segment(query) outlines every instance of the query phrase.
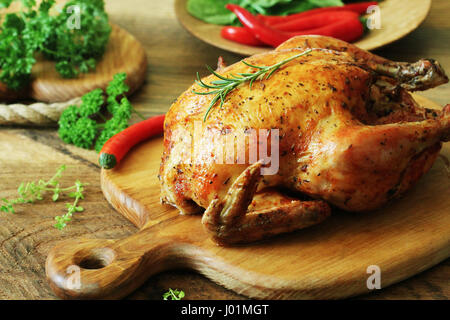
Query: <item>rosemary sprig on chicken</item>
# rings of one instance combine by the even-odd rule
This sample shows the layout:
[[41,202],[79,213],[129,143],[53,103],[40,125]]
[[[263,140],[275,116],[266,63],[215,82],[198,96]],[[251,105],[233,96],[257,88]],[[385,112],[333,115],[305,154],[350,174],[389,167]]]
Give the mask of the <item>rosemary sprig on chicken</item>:
[[260,66],[252,65],[244,60],[241,62],[250,67],[259,70],[253,73],[237,73],[237,75],[230,74],[230,77],[225,77],[220,75],[209,66],[206,66],[209,71],[220,80],[215,80],[208,84],[202,81],[198,72],[197,73],[197,79],[195,82],[202,87],[207,89],[211,89],[214,91],[198,92],[193,89],[193,93],[200,95],[206,95],[215,94],[215,95],[206,111],[203,121],[205,122],[211,110],[220,99],[220,107],[222,107],[225,101],[226,96],[240,85],[244,83],[248,82],[251,90],[253,83],[259,79],[262,80],[268,80],[273,74],[276,71],[281,67],[289,62],[307,54],[313,50],[309,49],[301,53],[270,66]]

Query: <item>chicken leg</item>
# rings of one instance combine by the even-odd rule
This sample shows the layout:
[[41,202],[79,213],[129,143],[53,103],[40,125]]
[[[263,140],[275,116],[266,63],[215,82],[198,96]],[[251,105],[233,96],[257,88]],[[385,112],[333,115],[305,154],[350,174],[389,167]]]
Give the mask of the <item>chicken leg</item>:
[[[317,129],[323,135],[315,135],[311,140],[311,145],[317,146],[309,150],[308,158],[300,159],[302,164],[308,167],[307,172],[299,172],[301,179],[308,179],[308,183],[302,184],[301,188],[303,192],[313,197],[324,199],[336,206],[348,211],[364,211],[376,209],[391,199],[399,196],[407,190],[425,173],[430,169],[439,152],[442,142],[449,141],[450,135],[450,107],[446,107],[443,114],[439,118],[415,122],[405,122],[371,126],[349,126],[336,129],[322,127]],[[324,158],[328,161],[315,161],[310,159]],[[327,136],[326,142],[322,136]]]
[[276,51],[298,48],[305,49],[319,49],[332,50],[340,52],[344,52],[350,56],[359,64],[364,65],[381,75],[387,76],[396,80],[399,85],[403,88],[410,91],[416,91],[429,89],[448,82],[448,78],[440,64],[436,61],[432,59],[422,59],[415,63],[395,62],[373,54],[354,45],[341,40],[322,36],[299,36],[290,39],[276,48]]
[[[329,216],[332,211],[326,202],[320,200],[314,201],[303,201],[284,196],[276,204],[270,203],[268,207],[248,212],[249,204],[254,201],[253,206],[258,207],[264,206],[264,196],[255,200],[255,194],[261,175],[262,162],[259,161],[247,168],[234,182],[223,199],[217,198],[213,199],[203,215],[202,224],[218,244],[232,244],[256,241],[274,235],[289,232],[307,227],[321,222]],[[272,201],[275,194],[271,194]]]

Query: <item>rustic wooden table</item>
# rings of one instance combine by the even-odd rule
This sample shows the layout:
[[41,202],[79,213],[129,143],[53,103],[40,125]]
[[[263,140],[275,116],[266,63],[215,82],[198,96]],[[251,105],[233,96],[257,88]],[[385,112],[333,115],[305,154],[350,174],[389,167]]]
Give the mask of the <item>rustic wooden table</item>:
[[[62,164],[71,165],[62,181],[67,184],[79,179],[90,184],[87,188],[87,196],[83,204],[85,212],[79,213],[64,231],[53,229],[54,217],[64,212],[64,200],[55,204],[50,201],[44,201],[37,204],[19,206],[16,215],[0,213],[0,299],[56,299],[45,279],[45,261],[48,251],[60,240],[77,237],[110,238],[126,237],[136,232],[137,228],[110,207],[102,195],[99,183],[99,169],[94,152],[82,150],[62,143],[53,129],[13,128],[1,128],[0,133],[0,198],[13,197],[20,182],[49,177]],[[212,47],[194,38],[179,25],[173,12],[173,1],[122,0],[107,0],[107,7],[112,20],[135,35],[145,46],[149,62],[147,81],[142,89],[132,97],[132,101],[139,111],[148,116],[165,112],[175,98],[191,84],[197,71],[205,73],[204,64],[215,65],[218,56],[222,56],[230,63],[238,61],[241,57]],[[375,52],[394,60],[413,61],[423,57],[432,57],[441,62],[445,69],[450,70],[450,0],[434,0],[430,14],[422,26],[408,36]],[[189,271],[181,270],[162,273],[153,277],[141,288],[131,295],[129,299],[161,299],[164,292],[169,288],[183,289],[186,293],[186,299],[241,299],[245,298],[216,285],[202,276]],[[403,282],[359,298],[367,299],[450,299],[450,258],[437,266]],[[450,102],[450,84],[428,91],[422,94],[442,105]]]

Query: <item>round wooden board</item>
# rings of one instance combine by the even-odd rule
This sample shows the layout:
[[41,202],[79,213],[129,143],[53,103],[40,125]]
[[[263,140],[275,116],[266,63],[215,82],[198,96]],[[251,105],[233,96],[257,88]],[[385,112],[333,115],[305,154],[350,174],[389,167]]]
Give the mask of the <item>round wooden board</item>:
[[[383,46],[399,39],[410,33],[420,25],[426,17],[429,11],[431,4],[431,0],[385,0],[379,3],[381,10],[381,29],[372,30],[355,44],[361,48],[367,50],[371,50]],[[210,44],[219,48],[239,54],[248,56],[272,50],[272,48],[259,47],[255,47],[239,44],[222,38],[220,34],[221,26],[206,23],[194,17],[187,11],[186,6],[187,0],[175,0],[175,11],[178,19],[183,26],[192,34],[196,37]]]
[[90,72],[73,79],[64,79],[59,76],[54,67],[54,63],[46,60],[41,60],[33,67],[32,74],[34,79],[31,84],[31,88],[30,97],[38,101],[53,102],[66,101],[80,96],[96,88],[100,88],[105,89],[107,85],[112,79],[115,74],[122,72],[127,72],[127,83],[130,88],[129,94],[133,93],[143,82],[146,76],[147,70],[147,60],[145,50],[138,40],[132,35],[126,31],[115,25],[112,25],[112,31],[106,52],[102,58],[98,63],[94,72]]
[[10,90],[5,90],[4,86],[0,84],[0,99],[13,100],[31,98],[38,101],[51,103],[68,101],[81,96],[86,93],[96,88],[100,88],[104,89],[112,79],[114,75],[120,72],[127,72],[127,83],[130,88],[129,95],[139,88],[145,79],[147,71],[147,59],[145,51],[140,42],[132,35],[116,25],[112,25],[112,30],[107,49],[103,57],[99,60],[95,70],[84,74],[80,74],[77,78],[71,79],[65,79],[60,76],[55,69],[55,63],[47,60],[41,59],[33,66],[32,73],[32,80],[28,90],[23,90],[17,93]]
[[[369,292],[366,283],[369,276],[367,268],[374,265],[380,267],[382,288],[412,276],[440,262],[450,256],[450,199],[448,195],[450,184],[443,162],[438,160],[430,171],[402,198],[375,212],[354,214],[336,211],[328,220],[316,226],[249,245],[232,247],[221,247],[216,245],[203,230],[200,216],[182,216],[174,207],[159,204],[160,186],[157,178],[162,150],[162,138],[155,138],[139,145],[132,150],[118,167],[110,171],[102,170],[101,181],[103,193],[112,206],[142,230],[128,239],[114,240],[75,240],[66,242],[51,250],[47,260],[46,271],[52,287],[59,296],[67,298],[115,298],[122,297],[134,290],[152,274],[172,268],[190,268],[196,270],[212,280],[236,292],[253,298],[286,299],[328,299],[343,298]],[[82,269],[81,278],[82,284],[81,289],[73,291],[65,285],[67,268],[74,264],[82,265],[89,261],[89,270]],[[417,101],[426,107],[438,107],[424,98],[417,96]],[[444,156],[450,157],[450,144],[446,143],[441,151]],[[98,269],[92,266],[94,260],[101,265]]]

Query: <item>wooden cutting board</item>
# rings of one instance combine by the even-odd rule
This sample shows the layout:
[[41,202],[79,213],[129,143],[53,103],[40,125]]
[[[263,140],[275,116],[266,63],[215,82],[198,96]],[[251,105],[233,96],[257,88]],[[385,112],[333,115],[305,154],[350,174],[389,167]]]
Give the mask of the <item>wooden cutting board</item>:
[[114,75],[120,72],[127,72],[127,83],[131,90],[126,94],[131,94],[142,85],[147,73],[147,59],[145,50],[140,42],[131,34],[116,25],[112,25],[112,30],[106,51],[102,58],[98,61],[95,71],[82,74],[75,78],[71,79],[65,79],[60,76],[55,69],[55,62],[43,59],[41,56],[32,68],[32,79],[28,87],[19,91],[14,91],[7,88],[4,84],[0,83],[0,101],[4,100],[9,101],[21,100],[30,98],[37,101],[53,103],[67,101],[79,97],[88,92],[94,89],[99,88],[105,89],[107,85],[112,79]]
[[[127,239],[113,240],[84,239],[65,241],[51,250],[47,259],[46,272],[51,286],[61,298],[117,298],[124,297],[138,287],[152,274],[172,268],[191,268],[220,284],[239,293],[253,298],[276,299],[328,299],[343,298],[369,292],[367,284],[369,266],[378,266],[381,271],[381,289],[414,275],[436,264],[450,256],[450,180],[443,162],[438,159],[432,169],[404,197],[377,211],[368,213],[357,213],[335,212],[328,220],[316,226],[254,244],[232,247],[221,247],[212,242],[202,228],[200,216],[181,216],[176,209],[159,203],[159,183],[157,177],[162,149],[162,138],[157,138],[136,146],[116,169],[102,172],[101,182],[104,195],[113,207],[139,227],[141,231]],[[81,267],[79,282],[73,281],[73,265]],[[450,146],[447,142],[440,153],[450,159]],[[431,102],[416,96],[421,104],[430,107],[438,107]]]

